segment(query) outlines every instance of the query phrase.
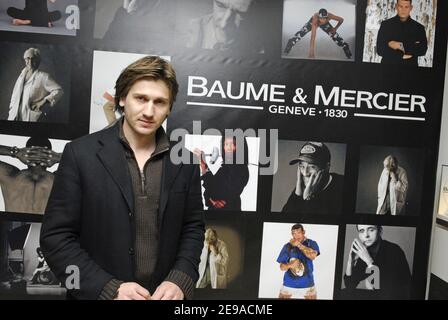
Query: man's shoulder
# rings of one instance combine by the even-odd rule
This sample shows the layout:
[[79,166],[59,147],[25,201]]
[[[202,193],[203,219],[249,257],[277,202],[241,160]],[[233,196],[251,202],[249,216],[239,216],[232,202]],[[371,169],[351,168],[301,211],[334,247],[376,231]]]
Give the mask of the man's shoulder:
[[96,132],[75,139],[69,143],[73,149],[87,150],[90,151],[92,147],[99,145],[99,141],[109,140],[115,136],[118,140],[118,134],[116,126],[111,126]]
[[334,173],[333,172],[331,173],[332,179],[332,183],[331,181],[332,186],[338,186],[338,187],[342,185],[344,180],[344,176],[340,174]]
[[397,244],[384,239],[382,239],[381,245],[383,250],[389,252],[389,253],[392,252],[396,253],[397,252],[403,252],[402,248]]
[[425,29],[424,25],[417,21],[411,18],[409,18],[411,23],[417,28],[425,30]]
[[307,237],[306,242],[307,240],[309,245],[317,246],[317,242],[315,240],[308,238]]
[[388,26],[386,25],[397,24],[395,23],[399,22],[399,18],[398,15],[396,15],[390,18],[386,19],[385,19],[381,22],[381,26]]

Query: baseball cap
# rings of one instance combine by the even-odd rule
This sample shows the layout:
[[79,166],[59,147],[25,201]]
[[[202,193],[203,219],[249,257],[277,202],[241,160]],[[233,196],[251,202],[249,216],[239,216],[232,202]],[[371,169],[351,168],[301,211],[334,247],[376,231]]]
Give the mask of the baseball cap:
[[330,162],[331,158],[330,152],[327,146],[320,142],[307,142],[300,148],[298,158],[292,160],[288,163],[291,165],[298,163],[300,161],[305,161],[312,164],[324,165]]
[[326,9],[323,8],[319,10],[319,18],[324,18],[328,17],[328,13]]

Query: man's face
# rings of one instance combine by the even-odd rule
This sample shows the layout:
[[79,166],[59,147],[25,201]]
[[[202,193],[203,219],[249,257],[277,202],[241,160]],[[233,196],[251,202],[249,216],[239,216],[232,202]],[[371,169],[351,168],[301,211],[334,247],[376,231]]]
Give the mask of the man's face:
[[388,170],[393,172],[397,169],[397,165],[393,158],[389,157],[385,159],[383,163],[384,164],[384,168]]
[[379,235],[378,227],[374,225],[359,225],[357,226],[359,238],[363,244],[367,247],[369,247],[373,245],[377,240]]
[[215,234],[212,229],[207,229],[205,233],[205,240],[207,243],[212,244],[216,242],[217,240],[217,238]]
[[37,69],[37,62],[35,56],[30,52],[25,52],[24,57],[25,65],[28,70],[33,70]]
[[138,136],[148,136],[154,134],[169,114],[170,112],[170,92],[168,86],[161,80],[149,80],[143,79],[137,81],[130,89],[126,97],[120,99],[120,105],[124,107],[124,117],[131,130]]
[[402,0],[398,0],[396,6],[397,13],[400,19],[402,20],[406,20],[409,18],[410,14],[411,11],[413,7],[410,1]]
[[247,12],[253,0],[214,0],[213,15],[213,20],[215,28],[216,37],[223,42],[227,42],[235,38],[236,34],[235,33],[239,27],[242,20],[244,16]]
[[320,170],[324,169],[319,166],[319,165],[311,163],[304,161],[300,161],[298,166],[301,174],[303,176],[305,184],[308,183],[309,180],[312,174],[317,174]]
[[305,231],[299,228],[300,229],[295,229],[291,231],[292,237],[296,240],[300,242],[302,242],[304,240],[305,236]]
[[234,139],[232,138],[226,138],[224,142],[224,152],[227,154],[233,155],[233,154],[236,150],[236,145],[235,147]]

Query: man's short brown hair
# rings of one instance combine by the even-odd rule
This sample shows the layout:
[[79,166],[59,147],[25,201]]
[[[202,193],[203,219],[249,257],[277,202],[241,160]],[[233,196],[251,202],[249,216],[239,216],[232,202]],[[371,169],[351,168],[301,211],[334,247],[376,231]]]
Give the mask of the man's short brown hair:
[[176,74],[171,64],[165,60],[157,56],[146,56],[136,61],[125,68],[121,73],[116,82],[115,89],[115,104],[117,109],[119,106],[120,99],[126,97],[134,83],[143,79],[156,81],[161,80],[166,84],[170,92],[170,109],[171,109],[178,92],[178,83],[176,78]]

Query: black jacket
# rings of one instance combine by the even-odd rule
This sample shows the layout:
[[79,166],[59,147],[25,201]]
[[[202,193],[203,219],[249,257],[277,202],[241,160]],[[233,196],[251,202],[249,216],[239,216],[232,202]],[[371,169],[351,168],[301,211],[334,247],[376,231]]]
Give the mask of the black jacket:
[[[418,66],[418,57],[426,54],[427,48],[427,40],[424,26],[409,17],[405,22],[401,21],[398,15],[382,22],[378,33],[377,42],[377,52],[382,58],[381,62],[387,64],[404,64]],[[408,59],[403,59],[404,53],[400,50],[394,50],[388,46],[389,41],[395,41],[402,42],[406,54],[412,55],[412,58]]]
[[292,191],[291,194],[281,212],[296,213],[329,214],[327,215],[340,214],[342,209],[343,187],[344,176],[335,173],[331,173],[332,179],[331,183],[326,189],[322,190],[313,198],[309,200],[304,200],[302,196],[297,196],[295,192],[295,187]]
[[[65,283],[67,266],[74,265],[80,269],[80,289],[70,291],[69,295],[78,299],[97,299],[104,286],[113,278],[127,282],[134,281],[134,265],[133,248],[135,233],[133,214],[133,196],[131,180],[122,144],[119,142],[118,125],[87,136],[67,144],[63,153],[51,192],[42,226],[40,243],[48,264],[60,280]],[[158,258],[152,282],[144,285],[152,293],[172,269],[182,271],[191,277],[196,282],[198,278],[198,267],[204,239],[204,227],[198,165],[175,165],[170,162],[169,152],[165,152],[164,158],[158,220],[160,237]]]
[[359,259],[353,268],[351,276],[344,275],[344,280],[347,291],[347,298],[356,298],[357,293],[367,298],[374,299],[408,299],[410,294],[411,275],[408,263],[404,251],[396,244],[382,239],[377,253],[372,257],[374,261],[373,264],[377,266],[380,272],[379,277],[379,290],[363,290],[364,294],[360,292],[356,289],[360,282],[371,276],[366,271],[367,266],[365,262]]
[[[201,178],[203,180],[204,194],[205,201],[209,210],[216,210],[241,211],[241,195],[249,180],[249,173],[248,166],[244,164],[223,164],[221,168],[214,175],[209,171],[204,174]],[[220,209],[214,207],[211,202],[210,198],[214,200],[225,200],[226,204],[224,208]]]

